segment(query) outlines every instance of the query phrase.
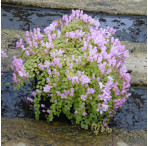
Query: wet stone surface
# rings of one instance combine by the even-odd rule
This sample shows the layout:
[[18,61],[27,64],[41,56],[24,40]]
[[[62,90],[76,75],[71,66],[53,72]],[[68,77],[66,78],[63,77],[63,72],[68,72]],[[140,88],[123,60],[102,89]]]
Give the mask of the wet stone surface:
[[114,127],[125,129],[131,130],[134,129],[147,129],[147,96],[146,88],[141,88],[135,87],[135,91],[133,93],[132,91],[132,96],[128,98],[128,100],[123,105],[121,109],[119,110],[114,118]]
[[[63,15],[68,14],[68,15],[72,12],[69,10],[47,9],[24,7],[18,6],[2,5],[2,29],[7,29],[22,30],[27,31],[31,29],[39,27],[43,31],[44,28],[48,26],[53,21],[60,18]],[[105,26],[109,26],[114,28],[118,30],[117,31],[114,37],[118,38],[122,41],[138,42],[142,42],[146,43],[147,39],[147,20],[146,16],[134,16],[114,15],[110,15],[95,13],[87,12],[87,14],[91,16],[95,19],[100,21],[102,29],[107,27]]]
[[12,73],[4,73],[3,78],[2,76],[1,89],[2,96],[1,101],[1,115],[2,117],[17,118],[15,117],[23,118],[27,118],[34,117],[33,113],[30,109],[29,104],[26,99],[31,93],[31,91],[28,91],[27,88],[31,87],[31,84],[29,83],[27,84],[26,82],[26,86],[22,87],[18,90],[14,90],[12,80]]
[[[125,129],[129,130],[136,129],[141,129],[146,130],[147,117],[147,92],[146,88],[142,88],[134,87],[135,91],[133,91],[131,97],[128,98],[128,99],[123,105],[120,111],[119,110],[114,118],[113,123],[112,122],[113,127]],[[4,77],[2,79],[2,106],[1,104],[2,112],[2,117],[13,118],[30,118],[34,119],[34,116],[32,111],[30,110],[29,105],[29,104],[26,99],[30,94],[30,91],[27,91],[27,88],[32,86],[28,83],[25,87],[21,87],[18,91],[13,89],[12,84],[12,73],[4,73]],[[10,83],[9,86],[3,84],[7,83],[8,82]]]

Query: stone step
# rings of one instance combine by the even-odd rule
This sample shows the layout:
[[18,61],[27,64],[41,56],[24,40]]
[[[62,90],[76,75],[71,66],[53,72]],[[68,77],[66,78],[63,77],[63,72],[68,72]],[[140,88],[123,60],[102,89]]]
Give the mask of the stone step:
[[27,6],[36,7],[60,9],[81,9],[87,11],[102,13],[114,14],[133,15],[142,15],[146,16],[147,14],[147,1],[145,0],[112,0],[114,1],[108,0],[69,0],[30,0],[1,0],[2,4],[9,4]]
[[43,121],[30,120],[19,118],[15,118],[11,119],[7,118],[2,118],[1,120],[2,126],[2,130],[1,141],[2,145],[9,146],[43,146],[47,145],[58,146],[113,146],[111,145],[118,146],[146,146],[147,140],[147,134],[146,130],[130,130],[119,129],[113,128],[112,132],[108,134],[109,133],[103,133],[96,135],[90,130],[86,130],[82,129],[79,125],[72,125],[62,122],[64,123],[56,122],[50,122],[50,123]]
[[[120,42],[125,45],[126,49],[128,49],[130,53],[130,57],[126,60],[126,63],[127,69],[133,71],[130,73],[131,77],[131,84],[134,85],[146,86],[147,84],[147,45],[144,43],[138,43]],[[2,64],[4,68],[5,71],[11,71],[10,66],[11,65],[13,56],[17,56],[20,52],[19,49],[16,48],[16,43],[20,38],[24,39],[25,37],[25,32],[23,31],[3,29],[1,31],[1,48],[6,52],[9,57],[6,58],[2,58]]]

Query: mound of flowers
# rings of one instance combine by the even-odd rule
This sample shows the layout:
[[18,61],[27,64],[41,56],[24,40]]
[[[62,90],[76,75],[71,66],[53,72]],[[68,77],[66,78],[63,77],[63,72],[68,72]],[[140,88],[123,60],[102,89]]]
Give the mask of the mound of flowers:
[[[101,29],[99,21],[95,20],[91,17],[79,10],[72,10],[72,14],[69,16],[65,15],[59,20],[53,21],[49,26],[44,29],[44,33],[41,33],[40,28],[35,29],[26,32],[26,39],[27,47],[24,47],[22,38],[21,40],[15,44],[23,51],[18,59],[14,56],[11,68],[14,72],[13,77],[14,84],[16,89],[24,85],[25,81],[33,80],[33,88],[34,90],[31,97],[27,97],[27,100],[33,105],[36,119],[39,119],[40,114],[45,114],[48,121],[51,121],[62,112],[71,120],[75,120],[76,123],[81,125],[82,128],[86,129],[90,128],[95,131],[95,133],[106,131],[110,132],[111,130],[108,125],[116,110],[122,106],[122,105],[130,95],[128,92],[130,85],[130,76],[127,72],[125,65],[125,61],[129,54],[125,47],[121,44],[119,40],[112,37],[116,30],[112,28],[108,27],[105,29]],[[51,106],[46,106],[43,101],[49,102]]]

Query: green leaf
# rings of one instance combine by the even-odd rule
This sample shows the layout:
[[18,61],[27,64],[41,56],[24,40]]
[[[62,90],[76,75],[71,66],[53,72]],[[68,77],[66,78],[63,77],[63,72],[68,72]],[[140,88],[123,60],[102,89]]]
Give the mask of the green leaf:
[[6,82],[5,85],[5,86],[9,86],[10,84],[10,82]]
[[31,88],[29,87],[26,88],[28,89],[26,90],[31,91]]
[[130,90],[134,92],[136,90],[134,88],[130,88]]

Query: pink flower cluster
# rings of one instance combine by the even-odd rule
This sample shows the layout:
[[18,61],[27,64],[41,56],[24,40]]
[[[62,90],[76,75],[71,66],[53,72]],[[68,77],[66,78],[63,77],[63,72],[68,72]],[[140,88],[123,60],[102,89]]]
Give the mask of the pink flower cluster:
[[81,37],[86,33],[81,31],[83,30],[76,30],[75,32],[71,31],[73,32],[66,32],[65,35],[68,39],[69,38],[76,40],[77,39],[81,40]]
[[72,97],[74,93],[74,89],[72,87],[69,92],[69,90],[64,90],[64,92],[62,94],[60,91],[56,91],[57,95],[61,97],[61,99],[66,98],[68,97],[66,96],[68,96]]
[[20,83],[20,79],[17,80],[17,74],[18,76],[18,77],[24,80],[26,79],[24,78],[29,78],[29,73],[25,71],[27,70],[24,69],[23,60],[19,58],[18,60],[14,55],[12,65],[11,64],[11,69],[14,71],[13,76],[13,80],[16,84],[16,82]]
[[107,111],[107,110],[109,106],[110,105],[105,104],[107,103],[100,104],[102,103],[98,103],[98,107],[97,111],[100,111],[100,115],[101,113],[102,115],[103,111]]
[[90,78],[86,76],[88,75],[84,75],[84,72],[78,71],[77,72],[78,76],[70,76],[72,77],[68,76],[67,75],[68,80],[72,81],[72,83],[73,85],[76,81],[77,84],[81,83],[81,85],[84,85],[90,83]]

